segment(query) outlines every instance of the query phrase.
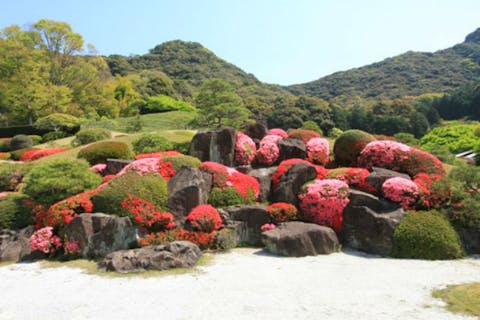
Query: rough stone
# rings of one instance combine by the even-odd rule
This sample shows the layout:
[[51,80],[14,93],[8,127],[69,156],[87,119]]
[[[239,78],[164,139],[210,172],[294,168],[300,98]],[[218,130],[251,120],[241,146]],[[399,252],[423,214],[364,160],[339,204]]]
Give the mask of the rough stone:
[[104,258],[99,264],[100,270],[113,271],[121,273],[138,272],[149,270],[165,270],[175,268],[187,268],[191,267],[198,261],[202,254],[197,245],[187,241],[176,241],[165,245],[149,246],[137,249],[126,250],[122,250],[111,253]]
[[302,186],[307,182],[316,178],[317,172],[315,168],[311,165],[300,163],[294,165],[282,176],[278,185],[273,191],[272,196],[272,202],[285,202],[290,203],[297,206],[298,202],[298,195],[301,190]]
[[106,167],[103,173],[101,174],[106,175],[115,175],[119,173],[123,168],[132,162],[132,160],[114,159],[107,159],[106,162]]
[[250,124],[246,124],[243,131],[244,133],[254,140],[260,140],[268,134],[268,131],[266,125],[256,122],[257,123]]
[[279,146],[280,152],[279,161],[295,158],[305,159],[307,154],[306,147],[305,143],[298,139],[283,139],[279,141]]
[[268,251],[274,254],[292,257],[297,257],[310,256],[322,254],[329,254],[339,250],[339,241],[333,229],[315,224],[300,222],[287,222],[281,224],[275,229],[264,232],[262,236],[262,240]]
[[376,212],[390,212],[399,209],[400,205],[396,203],[387,200],[383,198],[380,198],[374,195],[354,189],[350,189],[349,198],[350,201],[348,205],[353,207],[364,206],[369,208]]
[[267,207],[262,205],[249,205],[247,206],[235,206],[223,208],[220,212],[227,226],[234,226],[239,238],[240,243],[248,244],[254,246],[262,246],[261,226],[272,221],[266,210]]
[[261,202],[267,202],[270,196],[272,178],[277,168],[278,167],[269,167],[267,168],[262,168],[251,170],[248,174],[248,175],[253,177],[258,181],[260,185],[260,189],[259,200]]
[[460,238],[465,249],[468,254],[480,254],[480,228],[459,228],[456,230],[459,235]]
[[391,178],[395,177],[399,177],[411,180],[410,176],[409,175],[390,170],[382,168],[377,167],[373,167],[371,172],[366,178],[366,182],[372,186],[375,190],[375,194],[378,195],[382,195],[382,186],[385,181]]
[[27,257],[31,255],[29,240],[29,237],[33,234],[34,230],[33,226],[29,226],[19,231],[7,230],[0,230],[0,261],[21,261],[25,257]]
[[189,154],[198,158],[202,161],[212,161],[220,163],[230,167],[234,167],[234,158],[236,138],[236,130],[228,127],[224,127],[213,131],[203,131],[199,132],[194,136],[190,145]]
[[406,215],[402,207],[392,212],[378,213],[367,207],[363,206],[347,206],[343,212],[343,224],[342,231],[340,236],[344,245],[348,247],[360,250],[368,253],[386,256],[391,256],[393,235],[402,218]]
[[213,132],[211,131],[198,131],[192,139],[189,149],[189,155],[196,157],[202,161],[209,161],[210,157],[210,145]]
[[181,226],[184,222],[186,217],[191,210],[198,205],[207,203],[211,187],[212,177],[210,174],[203,172],[195,168],[183,167],[168,181],[168,189],[169,193],[168,198],[168,205],[170,212],[174,215],[176,223]]

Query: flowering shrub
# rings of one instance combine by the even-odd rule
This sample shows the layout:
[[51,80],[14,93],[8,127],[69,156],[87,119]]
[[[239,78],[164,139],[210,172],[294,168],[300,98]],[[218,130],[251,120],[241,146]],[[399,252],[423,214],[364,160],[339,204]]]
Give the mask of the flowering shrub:
[[102,180],[103,182],[101,186],[103,185],[103,187],[101,188],[100,186],[95,190],[99,191],[104,187],[108,184],[108,182],[115,178],[117,176],[113,174],[110,175],[107,175],[102,177]]
[[175,241],[180,241],[182,240],[189,241],[197,245],[203,250],[210,248],[215,244],[215,232],[210,233],[190,231],[183,229],[175,229],[157,233],[151,233],[143,237],[139,241],[141,246],[156,245],[161,245],[169,243]]
[[402,170],[407,173],[412,177],[414,177],[420,173],[426,173],[432,175],[438,175],[442,176],[445,175],[445,169],[442,162],[438,158],[427,152],[417,149],[413,149],[412,151],[405,155],[406,159],[403,163],[403,167]]
[[81,213],[91,213],[93,209],[93,204],[90,199],[94,195],[94,191],[88,191],[69,197],[66,199],[58,202],[49,207],[48,210],[37,210],[34,218],[35,222],[35,227],[38,228],[49,226],[54,228],[57,230],[68,224]]
[[305,220],[321,225],[331,227],[338,232],[342,229],[343,214],[343,210],[349,202],[348,196],[349,194],[349,189],[347,184],[339,180],[331,179],[327,179],[325,180],[316,180],[306,185],[303,192],[298,196],[300,201],[299,205],[302,211]]
[[277,227],[276,226],[275,224],[271,224],[267,223],[268,224],[263,224],[261,227],[261,231],[263,232],[271,230],[273,230]]
[[288,138],[288,135],[286,131],[282,129],[278,128],[273,128],[268,131],[268,135],[275,135],[279,136],[284,139]]
[[280,150],[278,144],[282,138],[277,135],[267,135],[260,141],[259,148],[256,154],[257,161],[262,164],[271,165],[276,162],[280,154]]
[[249,165],[255,159],[256,151],[256,146],[254,142],[250,137],[245,134],[241,132],[237,132],[236,138],[235,153],[235,160],[237,164],[242,165]]
[[172,214],[167,212],[161,212],[161,208],[150,202],[130,194],[121,202],[121,207],[129,212],[134,221],[144,230],[155,232],[175,228],[174,218]]
[[307,158],[310,162],[323,165],[329,162],[329,157],[330,149],[328,140],[321,138],[312,138],[306,143],[307,151]]
[[289,138],[297,139],[302,140],[306,145],[310,139],[315,138],[319,138],[320,134],[315,131],[311,130],[301,129],[292,129],[294,130],[289,130],[288,135]]
[[207,162],[202,162],[199,167],[200,170],[211,174],[212,176],[212,183],[214,187],[223,187],[226,185],[228,174],[228,167],[216,162],[206,161]]
[[195,231],[199,231],[203,232],[210,233],[221,228],[222,224],[222,218],[218,212],[213,206],[209,205],[199,205],[192,210],[187,216],[186,221],[192,226]]
[[63,248],[64,246],[64,253],[67,255],[76,255],[80,254],[81,250],[78,241],[74,240],[70,240],[70,241],[65,242]]
[[32,149],[27,151],[21,155],[20,160],[21,161],[31,161],[55,154],[67,151],[69,149],[63,148],[47,148],[45,149]]
[[174,156],[178,156],[183,154],[177,151],[170,150],[168,151],[164,151],[147,153],[137,154],[139,155],[135,156],[135,160],[138,160],[146,158],[158,158],[162,159],[163,157]]
[[339,165],[346,166],[356,166],[358,157],[367,144],[376,140],[373,136],[366,132],[359,130],[347,130],[338,137],[335,141],[333,150],[335,158],[335,162]]
[[91,166],[90,169],[91,170],[97,173],[101,174],[106,168],[106,164],[98,164]]
[[373,186],[366,182],[366,178],[370,173],[369,171],[363,168],[337,168],[329,171],[326,178],[332,179],[336,179],[344,182],[348,184],[349,186],[366,192],[372,193],[376,190]]
[[46,254],[52,254],[56,252],[62,246],[61,239],[53,234],[53,227],[45,227],[38,230],[33,233],[29,240],[30,244],[31,251],[40,251]]
[[298,219],[298,211],[296,207],[290,203],[278,202],[279,203],[274,203],[268,206],[267,208],[267,212],[272,220],[277,223],[285,222]]
[[404,178],[399,177],[395,177],[387,180],[383,183],[382,187],[383,193],[386,198],[398,203],[405,209],[409,209],[413,208],[418,200],[419,196],[419,189],[417,185],[412,181]]
[[128,172],[134,172],[140,175],[144,175],[154,173],[152,174],[157,174],[161,175],[164,179],[168,180],[175,175],[175,171],[171,166],[171,162],[165,162],[158,158],[144,158],[142,159],[133,161],[123,168],[117,175],[121,176]]
[[420,197],[423,207],[428,208],[437,208],[441,207],[444,203],[450,199],[450,190],[449,185],[446,189],[444,188],[434,188],[434,184],[442,179],[442,176],[433,174],[431,175],[424,173],[419,173],[414,177],[413,181],[417,186],[419,191]]

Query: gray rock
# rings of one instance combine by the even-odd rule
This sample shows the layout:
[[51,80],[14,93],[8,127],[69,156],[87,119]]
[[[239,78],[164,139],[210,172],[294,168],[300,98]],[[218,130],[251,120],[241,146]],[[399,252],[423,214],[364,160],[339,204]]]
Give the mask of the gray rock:
[[165,245],[149,246],[137,249],[125,250],[118,251],[111,253],[102,260],[98,265],[101,270],[114,271],[121,273],[138,272],[149,270],[165,270],[175,268],[190,268],[198,261],[202,254],[197,245],[187,241],[176,241]]
[[296,158],[305,159],[307,154],[306,148],[306,144],[302,141],[298,139],[293,139],[284,139],[280,140],[279,145],[280,153],[279,157],[279,161],[282,161],[288,159]]
[[268,251],[274,254],[292,257],[297,257],[310,256],[322,254],[329,254],[339,250],[339,241],[333,229],[315,224],[300,222],[287,222],[281,224],[275,229],[264,232],[262,236],[262,240]]
[[115,175],[119,173],[123,168],[132,162],[132,160],[112,159],[107,159],[106,162],[106,168],[102,174],[103,175]]
[[392,212],[378,213],[369,208],[362,206],[347,206],[343,212],[343,224],[341,234],[342,241],[345,246],[360,250],[368,253],[386,256],[390,256],[392,251],[393,244],[392,243],[394,231],[398,226],[401,220],[405,215],[404,209],[400,208]]
[[382,168],[377,167],[373,167],[371,172],[366,178],[366,183],[370,184],[375,190],[375,195],[382,195],[382,186],[385,181],[391,178],[395,177],[399,177],[411,180],[409,175],[390,170]]
[[189,154],[198,158],[202,161],[212,161],[220,163],[230,167],[234,167],[234,158],[236,138],[236,130],[228,127],[224,127],[213,131],[202,131],[197,133],[193,138],[189,150]]
[[133,224],[129,217],[121,217],[99,213],[93,213],[91,214],[82,214],[77,217],[60,232],[60,236],[65,239],[78,241],[81,251],[82,258],[94,258],[103,257],[114,251],[127,249],[138,246],[138,230]]
[[468,254],[480,254],[480,228],[459,228],[456,230],[460,238],[465,249]]
[[350,189],[349,198],[350,201],[348,205],[353,207],[364,206],[369,208],[376,212],[390,212],[399,209],[401,205],[376,196],[371,194],[354,189]]
[[296,206],[298,203],[298,195],[301,190],[302,186],[307,182],[316,178],[317,172],[315,168],[311,165],[300,163],[294,165],[282,176],[278,185],[273,191],[272,196],[272,202],[285,202],[290,203]]
[[257,123],[250,124],[246,124],[243,130],[244,133],[254,140],[260,140],[268,134],[268,131],[266,125],[256,122]]
[[191,210],[198,205],[207,203],[212,182],[212,176],[195,168],[183,167],[168,181],[168,189],[169,193],[168,198],[168,205],[170,212],[174,215],[176,223],[181,226],[184,222],[186,217]]
[[267,202],[270,196],[272,178],[277,168],[278,167],[269,167],[267,168],[262,168],[251,170],[248,174],[248,175],[253,177],[258,181],[260,185],[260,189],[259,200],[261,202]]
[[210,157],[210,145],[213,132],[211,131],[198,131],[192,139],[189,149],[189,155],[196,157],[202,161],[209,161]]
[[[29,241],[29,237],[33,234],[34,230],[33,226],[29,226],[19,231],[7,230],[0,230],[0,262],[5,261],[15,261],[15,262],[23,260],[29,257],[34,258],[31,254],[30,246]],[[42,255],[34,255],[39,257]]]
[[220,213],[221,213],[222,217],[226,223],[227,227],[232,227],[236,230],[240,242],[254,246],[262,246],[262,235],[261,226],[267,223],[271,223],[271,219],[266,210],[267,206],[257,205],[249,205],[247,206],[235,206],[223,208]]

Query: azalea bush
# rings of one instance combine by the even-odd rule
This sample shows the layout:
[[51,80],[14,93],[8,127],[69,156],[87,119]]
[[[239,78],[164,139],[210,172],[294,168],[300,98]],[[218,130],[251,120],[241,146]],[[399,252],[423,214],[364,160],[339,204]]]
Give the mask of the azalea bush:
[[250,165],[255,158],[256,154],[256,146],[253,140],[247,135],[241,132],[237,132],[236,136],[235,153],[235,160],[238,165]]
[[411,180],[399,177],[395,177],[387,180],[383,183],[382,188],[383,193],[385,197],[390,200],[398,203],[405,209],[410,209],[414,208],[418,200],[420,195],[418,186]]
[[280,154],[279,141],[283,138],[278,135],[266,135],[260,142],[259,147],[257,151],[256,156],[257,161],[261,164],[270,165],[274,164],[278,159]]
[[366,179],[370,173],[369,171],[363,168],[353,168],[348,167],[344,168],[338,168],[329,170],[325,178],[332,179],[336,179],[342,181],[346,183],[351,187],[365,192],[371,193],[375,193],[375,188],[370,184],[366,180]]
[[349,188],[347,184],[339,180],[332,179],[320,180],[317,179],[310,183],[306,184],[303,191],[299,195],[299,205],[303,214],[304,220],[333,228],[337,232],[341,231],[343,219],[343,210],[349,202],[348,196],[349,194]]
[[330,150],[329,144],[328,140],[321,138],[312,138],[306,143],[307,153],[307,159],[311,162],[317,164],[323,165],[327,164],[330,160],[329,156]]
[[352,167],[357,166],[357,159],[360,154],[367,144],[368,144],[376,139],[373,136],[366,132],[359,130],[348,130],[341,134],[335,141],[333,150],[336,164],[343,166]]
[[199,205],[192,210],[187,216],[186,221],[192,228],[195,231],[210,233],[221,228],[222,224],[222,219],[219,213],[213,206],[209,205]]
[[129,172],[133,172],[140,175],[152,174],[156,174],[161,175],[164,179],[168,180],[175,175],[175,170],[171,167],[171,162],[165,162],[159,158],[143,158],[145,159],[136,160],[130,163],[123,168],[116,176],[121,176]]
[[60,238],[58,236],[54,235],[53,228],[48,226],[38,230],[34,232],[30,238],[29,237],[30,247],[31,251],[38,251],[42,252],[46,254],[52,254],[56,252],[62,247],[62,243]]
[[298,219],[298,209],[293,205],[289,203],[279,202],[271,204],[267,208],[267,212],[270,217],[275,223],[279,223],[296,220]]
[[184,229],[175,229],[173,230],[168,230],[164,232],[151,233],[141,238],[139,242],[141,246],[157,245],[162,245],[167,244],[171,242],[178,241],[189,241],[199,246],[200,249],[205,250],[211,248],[215,245],[215,232],[208,233],[204,232],[189,231]]
[[289,138],[301,140],[306,144],[308,143],[310,139],[315,138],[319,138],[320,134],[317,132],[312,130],[300,129],[291,129],[293,130],[289,130],[288,135]]
[[129,215],[133,220],[136,223],[142,228],[142,231],[157,232],[175,228],[174,216],[168,212],[162,212],[162,208],[149,201],[140,198],[131,194],[129,194],[121,203],[122,208],[128,211]]
[[33,149],[29,150],[22,154],[21,158],[20,156],[20,161],[31,161],[55,154],[64,152],[68,150],[69,149],[63,148],[47,148],[45,149]]
[[106,163],[107,158],[118,159],[132,159],[134,156],[130,148],[126,143],[113,141],[100,141],[102,142],[97,142],[84,147],[80,150],[77,156],[78,158],[87,160],[92,166],[99,163]]
[[284,130],[280,128],[273,128],[268,131],[268,135],[275,135],[279,136],[284,139],[288,138],[288,133]]

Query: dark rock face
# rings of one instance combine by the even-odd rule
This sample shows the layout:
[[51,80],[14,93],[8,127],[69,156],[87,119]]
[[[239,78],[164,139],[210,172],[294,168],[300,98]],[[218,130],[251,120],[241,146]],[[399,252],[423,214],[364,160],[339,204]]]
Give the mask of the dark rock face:
[[236,130],[228,127],[220,128],[214,131],[202,132],[198,132],[193,138],[190,146],[189,153],[190,155],[198,158],[202,161],[212,161],[220,163],[230,167],[234,167],[234,158],[236,138]]
[[266,125],[257,122],[257,123],[245,125],[243,132],[247,135],[254,140],[259,140],[259,141],[268,134],[268,131]]
[[271,220],[266,210],[267,206],[255,205],[250,205],[246,206],[236,206],[223,208],[220,212],[227,226],[236,229],[240,243],[244,243],[255,246],[262,246],[262,237],[261,226],[272,221]]
[[401,207],[398,204],[376,196],[371,194],[367,193],[354,189],[350,189],[349,199],[350,201],[348,205],[352,207],[364,206],[369,208],[376,212],[390,212],[398,209]]
[[317,174],[316,170],[313,166],[306,164],[300,163],[294,165],[282,176],[278,185],[273,191],[272,196],[272,202],[285,202],[290,203],[294,205],[298,205],[298,200],[297,196],[301,190],[301,187],[307,182],[316,178]]
[[183,268],[192,267],[198,261],[202,254],[197,245],[187,241],[176,241],[165,245],[149,246],[137,249],[125,250],[118,251],[111,253],[107,256],[99,264],[99,268],[108,271],[114,271],[122,273],[137,272],[149,270],[165,270],[175,268]]
[[168,206],[171,213],[175,216],[175,220],[177,224],[183,224],[188,213],[196,206],[207,203],[212,182],[212,176],[195,168],[182,167],[168,182],[168,189],[169,193],[168,198]]
[[0,230],[0,262],[5,261],[19,261],[26,257],[30,256],[31,254],[29,241],[29,237],[33,234],[34,230],[33,226],[29,226],[19,231],[7,230]]
[[269,167],[267,168],[261,168],[252,170],[247,174],[250,176],[254,177],[258,181],[260,185],[260,189],[259,200],[261,202],[266,202],[268,199],[270,195],[272,178],[277,168],[278,167]]
[[459,235],[460,238],[465,249],[468,254],[480,254],[480,229],[478,228],[459,228],[456,230]]
[[393,245],[392,243],[394,231],[398,226],[401,220],[405,215],[404,209],[400,208],[394,211],[382,213],[378,213],[367,207],[363,206],[351,206],[350,204],[343,210],[343,225],[341,234],[342,242],[346,246],[369,253],[385,256],[391,255]]
[[367,176],[366,181],[369,184],[374,187],[376,196],[377,195],[382,195],[382,186],[385,181],[391,178],[395,177],[399,177],[411,180],[410,176],[409,175],[390,170],[382,168],[377,167],[373,167],[371,173]]
[[279,146],[280,152],[279,161],[282,161],[288,159],[296,158],[305,159],[307,154],[306,150],[306,146],[304,142],[300,140],[296,139],[283,139],[279,141]]
[[119,173],[122,169],[130,163],[132,162],[132,160],[112,159],[107,159],[106,164],[106,168],[104,172],[101,174],[106,175],[115,175]]
[[333,229],[315,224],[300,222],[287,222],[280,224],[277,228],[264,232],[262,236],[262,240],[268,251],[274,254],[292,257],[297,257],[310,256],[322,254],[329,254],[339,250],[339,241]]
[[131,221],[128,217],[120,217],[99,213],[81,214],[76,218],[60,232],[60,236],[69,240],[74,240],[78,241],[81,251],[82,258],[94,258],[103,257],[112,252],[131,248],[137,246],[137,235],[138,231]]

